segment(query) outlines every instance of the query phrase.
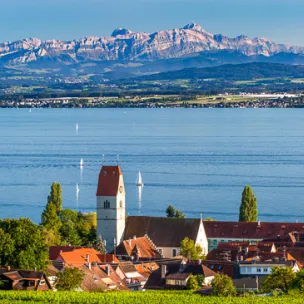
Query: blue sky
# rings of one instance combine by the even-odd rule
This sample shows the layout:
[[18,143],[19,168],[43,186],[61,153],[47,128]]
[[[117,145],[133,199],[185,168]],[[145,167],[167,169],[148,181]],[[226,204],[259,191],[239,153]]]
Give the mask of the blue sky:
[[252,37],[267,37],[279,43],[286,43],[304,46],[304,0],[179,0],[39,0],[1,0],[0,13],[0,41],[15,40],[27,37],[37,37],[43,39],[59,39],[68,40],[89,35],[105,36],[110,35],[113,30],[118,27],[128,28],[134,31],[143,31],[152,32],[162,29],[170,29],[183,26],[188,23],[195,22],[199,24],[208,31],[214,33],[221,33],[232,37],[242,34]]

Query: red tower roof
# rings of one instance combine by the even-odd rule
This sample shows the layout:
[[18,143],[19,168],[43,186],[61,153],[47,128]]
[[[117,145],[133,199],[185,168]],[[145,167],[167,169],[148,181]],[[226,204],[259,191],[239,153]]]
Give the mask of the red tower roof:
[[119,166],[103,166],[101,169],[99,176],[96,196],[116,196],[118,192],[120,175],[121,177],[122,173],[122,172]]

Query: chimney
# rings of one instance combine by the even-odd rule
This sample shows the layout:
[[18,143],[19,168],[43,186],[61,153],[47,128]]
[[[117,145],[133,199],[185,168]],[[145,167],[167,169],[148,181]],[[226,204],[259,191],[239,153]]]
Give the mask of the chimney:
[[161,265],[161,278],[164,279],[166,278],[167,269],[167,265]]
[[128,243],[130,247],[132,246],[131,243],[131,238],[129,238]]
[[257,224],[259,228],[261,225],[261,221],[259,219]]
[[89,264],[90,262],[89,254],[86,254],[86,260]]
[[136,235],[134,235],[133,238],[133,240],[136,240]]
[[9,266],[7,266],[7,270],[10,271],[11,269],[11,267]]
[[245,247],[245,255],[248,255],[249,249],[248,247]]
[[91,263],[89,261],[88,265],[88,269],[91,270]]

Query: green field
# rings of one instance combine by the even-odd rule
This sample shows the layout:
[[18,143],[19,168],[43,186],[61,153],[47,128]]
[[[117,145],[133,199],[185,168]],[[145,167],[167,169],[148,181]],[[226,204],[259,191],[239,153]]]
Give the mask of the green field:
[[10,291],[8,292],[0,291],[0,304],[17,303],[25,303],[29,304],[40,303],[75,304],[79,303],[92,304],[98,303],[113,304],[155,304],[200,304],[198,303],[207,304],[256,304],[270,304],[274,303],[283,304],[292,304],[303,303],[303,298],[299,296],[295,297],[289,297],[285,296],[279,297],[233,297],[229,298],[211,297],[206,297],[187,292],[157,291],[133,292],[117,292],[99,293],[77,292],[34,292]]

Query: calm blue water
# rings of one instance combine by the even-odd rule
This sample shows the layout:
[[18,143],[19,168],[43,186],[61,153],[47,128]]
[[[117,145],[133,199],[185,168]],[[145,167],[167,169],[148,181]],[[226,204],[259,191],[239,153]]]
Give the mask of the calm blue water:
[[[95,196],[97,179],[104,153],[106,164],[116,164],[116,155],[120,154],[120,164],[124,173],[127,192],[127,211],[129,215],[164,215],[165,208],[170,204],[185,212],[188,217],[199,217],[199,213],[221,220],[237,220],[242,189],[245,184],[251,184],[257,197],[260,216],[260,220],[275,221],[289,221],[304,220],[304,112],[299,109],[38,109],[0,109],[0,218],[13,217],[28,217],[37,222],[45,205],[52,181],[56,180],[63,185],[63,207],[92,212],[95,208]],[[135,183],[138,170],[141,170],[145,186],[140,198]],[[82,157],[85,161],[84,170],[80,171],[79,162]],[[76,183],[80,188],[78,200],[76,196]],[[75,130],[75,123],[79,124],[78,135]]]

